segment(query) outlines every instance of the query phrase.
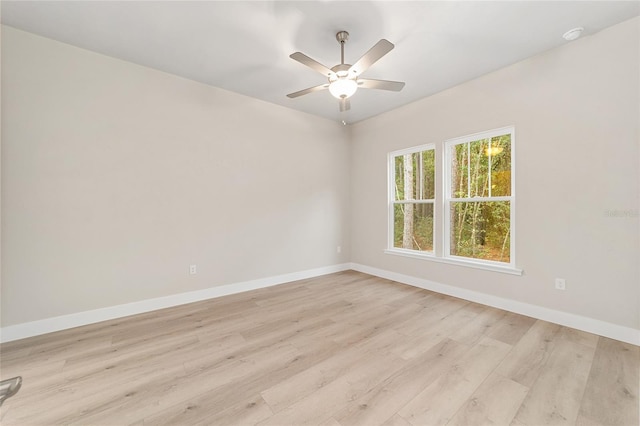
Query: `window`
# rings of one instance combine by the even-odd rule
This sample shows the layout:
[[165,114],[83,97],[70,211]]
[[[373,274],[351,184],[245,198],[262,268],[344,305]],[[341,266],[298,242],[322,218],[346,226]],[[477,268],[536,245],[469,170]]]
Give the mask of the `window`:
[[457,257],[513,265],[513,202],[512,155],[513,127],[456,139],[445,142],[445,193],[444,197],[445,241],[445,256]]
[[389,155],[390,161],[390,207],[389,215],[392,219],[390,226],[390,234],[389,239],[392,247],[398,249],[432,253],[434,245],[434,214],[435,192],[435,151],[433,145],[427,145],[407,150],[394,152]]
[[[387,253],[424,258],[447,263],[452,263],[519,274],[523,271],[515,269],[514,235],[514,168],[513,159],[514,129],[509,127],[445,141],[442,145],[442,156],[436,157],[436,145],[426,145],[389,153],[389,242]],[[442,191],[436,191],[436,175],[442,183]]]

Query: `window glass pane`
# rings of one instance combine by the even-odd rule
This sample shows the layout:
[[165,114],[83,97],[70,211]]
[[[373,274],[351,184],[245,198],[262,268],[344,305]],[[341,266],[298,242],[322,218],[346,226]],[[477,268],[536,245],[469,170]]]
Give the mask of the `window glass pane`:
[[[501,196],[511,196],[511,147],[510,134],[499,136],[455,145],[451,147],[451,190],[452,198],[459,198]],[[489,181],[489,173],[491,173],[491,181]]]
[[416,181],[417,169],[416,171],[418,153],[413,153],[395,157],[395,174],[396,200],[415,200],[416,198],[417,188]]
[[[451,148],[451,190],[452,198],[499,197],[511,195],[511,135],[507,134],[489,139],[482,139],[475,141],[456,145]],[[489,188],[489,169],[491,169],[491,188]]]
[[510,201],[500,202],[452,202],[450,214],[451,225],[450,250],[451,255],[509,263],[510,259]]
[[431,149],[421,153],[421,163],[422,176],[421,199],[426,200],[435,199],[435,150]]
[[433,251],[433,203],[404,203],[394,205],[394,247],[422,251]]
[[404,174],[404,167],[403,156],[397,156],[394,158],[395,176],[395,200],[404,200],[404,182],[403,178]]
[[489,197],[488,184],[488,173],[489,159],[487,152],[489,145],[489,139],[481,139],[483,140],[474,141],[469,143],[469,158],[470,168],[469,173],[470,197]]
[[435,159],[434,150],[423,151],[394,157],[395,175],[395,200],[422,200],[434,198],[435,185],[434,181],[435,177]]
[[467,198],[469,189],[468,185],[469,169],[469,144],[467,143],[452,145],[450,154],[451,162],[451,194],[452,198]]
[[402,177],[404,184],[405,196],[404,200],[416,200],[417,198],[416,193],[417,195],[418,186],[416,183],[419,172],[417,161],[418,154],[416,153],[409,154],[403,155],[404,173]]
[[491,196],[511,196],[511,135],[507,134],[491,138],[490,146],[487,151],[491,160]]

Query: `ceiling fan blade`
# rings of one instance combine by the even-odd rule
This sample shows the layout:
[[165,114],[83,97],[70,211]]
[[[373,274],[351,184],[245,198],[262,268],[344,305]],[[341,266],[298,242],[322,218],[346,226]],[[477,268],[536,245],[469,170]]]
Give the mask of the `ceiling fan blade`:
[[366,79],[357,79],[359,88],[373,89],[377,89],[393,91],[401,91],[405,84],[404,82],[390,81],[386,80]]
[[342,112],[350,110],[350,100],[347,98],[343,98],[341,99],[340,100],[339,106],[340,108],[340,112]]
[[353,72],[356,76],[361,74],[368,69],[371,65],[377,61],[393,49],[394,45],[386,39],[382,39],[377,43],[368,51],[353,65],[349,68],[349,73]]
[[300,52],[296,52],[292,54],[289,57],[305,65],[322,74],[326,77],[328,77],[334,73],[327,67],[304,54]]
[[321,85],[312,87],[295,92],[288,94],[287,93],[287,97],[292,98],[294,98],[314,92],[327,89],[329,86],[329,84],[323,84],[325,85]]

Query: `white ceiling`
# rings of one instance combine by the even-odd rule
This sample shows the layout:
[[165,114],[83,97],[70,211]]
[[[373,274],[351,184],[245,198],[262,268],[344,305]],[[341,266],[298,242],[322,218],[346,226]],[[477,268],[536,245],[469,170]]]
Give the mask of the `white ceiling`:
[[[565,31],[578,26],[585,27],[584,37],[640,14],[640,3],[636,1],[503,1],[435,2],[364,1],[354,2],[332,1],[228,1],[163,2],[159,1],[5,1],[1,5],[2,23],[76,46],[174,74],[263,100],[338,121],[355,122],[395,108],[568,42],[561,37]],[[351,111],[339,113],[338,102],[327,91],[317,92],[295,99],[286,98],[285,94],[327,82],[322,75],[289,58],[290,53],[300,51],[330,67],[340,62],[340,47],[334,36],[340,30],[349,31],[350,38],[345,48],[345,62],[353,63],[380,39],[385,38],[395,44],[395,48],[363,74],[364,78],[406,81],[406,87],[400,92],[360,89],[351,99]]]

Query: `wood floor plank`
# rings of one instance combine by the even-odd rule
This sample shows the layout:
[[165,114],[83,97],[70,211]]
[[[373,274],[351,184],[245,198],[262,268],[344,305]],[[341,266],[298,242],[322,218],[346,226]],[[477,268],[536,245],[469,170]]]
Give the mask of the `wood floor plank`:
[[404,418],[414,425],[443,425],[447,423],[480,385],[503,359],[511,349],[510,345],[485,336],[475,345],[454,365],[445,373],[423,390],[398,412]]
[[47,360],[42,362],[20,363],[13,363],[9,366],[3,362],[1,367],[2,377],[9,378],[19,376],[32,386],[42,386],[61,373],[64,367],[65,360],[55,360],[51,361]]
[[555,345],[555,337],[561,329],[561,326],[543,321],[537,321],[520,340],[499,366],[496,371],[500,374],[513,380],[525,386],[531,387],[544,367]]
[[240,425],[254,425],[265,419],[271,417],[273,413],[268,405],[260,395],[254,395],[251,397],[238,403],[225,407],[219,411],[215,412],[211,415],[206,416],[203,420],[195,423],[202,426],[209,425],[229,426]]
[[[465,307],[456,310],[445,316],[435,320],[431,320],[426,323],[422,323],[423,327],[420,331],[410,336],[411,338],[402,341],[392,350],[405,359],[412,359],[427,351],[444,339],[449,337],[456,330],[475,320],[476,315],[475,311],[466,309],[469,305],[465,305]],[[398,331],[407,333],[407,328],[397,328]],[[410,320],[405,322],[417,321],[414,315]]]
[[337,353],[333,356],[263,391],[262,396],[273,410],[277,412],[308,396],[342,376],[346,374],[371,353],[388,353],[391,345],[392,346],[404,337],[390,329],[386,331],[363,341]]
[[640,388],[640,377],[639,373],[640,347],[602,337],[599,340],[577,420],[577,425],[640,425],[640,402],[639,398]]
[[555,337],[555,346],[545,366],[541,371],[516,415],[518,421],[527,425],[568,425],[575,424],[591,367],[595,351],[595,348],[581,344],[585,341],[572,338],[577,335],[571,330],[564,328]]
[[395,415],[386,421],[382,426],[412,426],[410,423],[398,414],[395,414]]
[[[324,422],[364,394],[370,389],[402,367],[404,361],[393,354],[384,354],[372,353],[342,376],[322,387],[315,392],[301,399],[275,414],[270,418],[258,424],[262,426],[279,426],[285,424],[294,424],[298,425],[317,424]],[[322,404],[317,403],[322,400]]]
[[321,423],[320,424],[319,426],[343,426],[332,417]]
[[476,343],[484,336],[486,336],[491,333],[492,329],[508,312],[490,307],[485,307],[472,321],[455,331],[451,336],[452,339],[469,345],[472,345]]
[[470,348],[447,338],[425,353],[409,362],[399,370],[366,393],[355,402],[336,414],[335,418],[343,425],[374,425],[381,424],[391,417],[409,401],[439,377],[446,373]]
[[423,308],[415,304],[408,304],[401,308],[393,308],[386,306],[373,310],[366,314],[359,316],[364,319],[349,324],[349,329],[343,331],[338,335],[333,336],[333,340],[344,345],[348,345],[356,343],[373,336],[387,328],[391,328],[396,322],[403,321],[410,318]]
[[23,375],[23,389],[0,407],[2,425],[46,425],[69,424],[122,425],[176,424],[185,425],[320,424],[324,426],[378,425],[399,426],[430,424],[510,424],[514,426],[535,426],[547,424],[619,425],[638,424],[638,391],[640,348],[590,334],[353,271],[342,272],[98,323],[0,345],[0,379]]
[[407,336],[416,336],[420,335],[427,329],[441,322],[452,314],[465,308],[471,305],[469,302],[443,295],[436,295],[429,299],[431,303],[425,307],[409,320],[396,324],[394,329]]
[[449,426],[488,425],[506,425],[510,424],[527,394],[529,389],[527,387],[498,374],[492,373],[480,386],[447,424]]
[[56,424],[69,423],[114,406],[118,409],[126,407],[126,402],[133,397],[139,398],[140,394],[138,388],[148,391],[147,386],[151,380],[173,383],[178,378],[183,376],[184,370],[181,364],[168,363],[163,360],[158,363],[155,357],[122,364],[125,366],[95,370],[91,370],[70,380],[60,377],[61,382],[40,389],[28,387],[20,391],[20,398],[16,401],[22,410],[15,413],[15,419],[18,424],[32,423],[45,423]]
[[537,321],[533,318],[513,313],[508,313],[503,317],[493,326],[491,331],[487,335],[487,336],[511,345],[515,345],[522,337],[533,325]]
[[561,335],[562,339],[568,341],[576,343],[592,348],[596,348],[598,344],[600,337],[594,334],[579,330],[571,328],[566,327],[562,327],[560,335]]
[[[97,407],[86,413],[78,420],[78,424],[103,424],[112,418],[118,418],[124,423],[129,423],[152,416],[158,411],[162,412],[168,410],[173,413],[170,417],[175,421],[181,418],[186,419],[200,420],[216,416],[221,420],[223,411],[230,409],[237,413],[244,413],[243,415],[259,416],[256,412],[266,412],[260,400],[246,401],[254,396],[237,398],[229,397],[224,405],[216,404],[212,410],[206,410],[206,407],[189,401],[195,400],[201,395],[223,389],[235,381],[241,381],[253,375],[258,375],[271,368],[276,368],[284,363],[293,362],[301,355],[288,344],[272,348],[271,353],[263,353],[270,358],[265,363],[249,359],[234,359],[221,362],[217,367],[202,371],[194,371],[190,374],[173,377],[168,376],[161,380],[152,379],[129,389],[135,394],[127,398],[117,395],[113,400],[113,404]],[[183,404],[187,413],[197,409],[197,416],[179,415],[171,407]],[[248,410],[244,411],[245,404]]]
[[[244,373],[244,380],[236,380],[228,382],[221,386],[210,386],[209,390],[202,392],[194,392],[190,390],[187,395],[180,395],[180,402],[174,404],[175,401],[161,402],[160,407],[144,419],[146,424],[191,424],[203,421],[216,411],[230,405],[235,404],[254,394],[270,387],[277,383],[310,367],[335,354],[338,347],[324,344],[316,346],[310,345],[309,351],[293,358],[277,359],[266,359],[257,367],[262,369],[247,372],[243,365],[237,368]],[[217,383],[218,379],[203,380],[198,376],[197,381],[208,383]]]

